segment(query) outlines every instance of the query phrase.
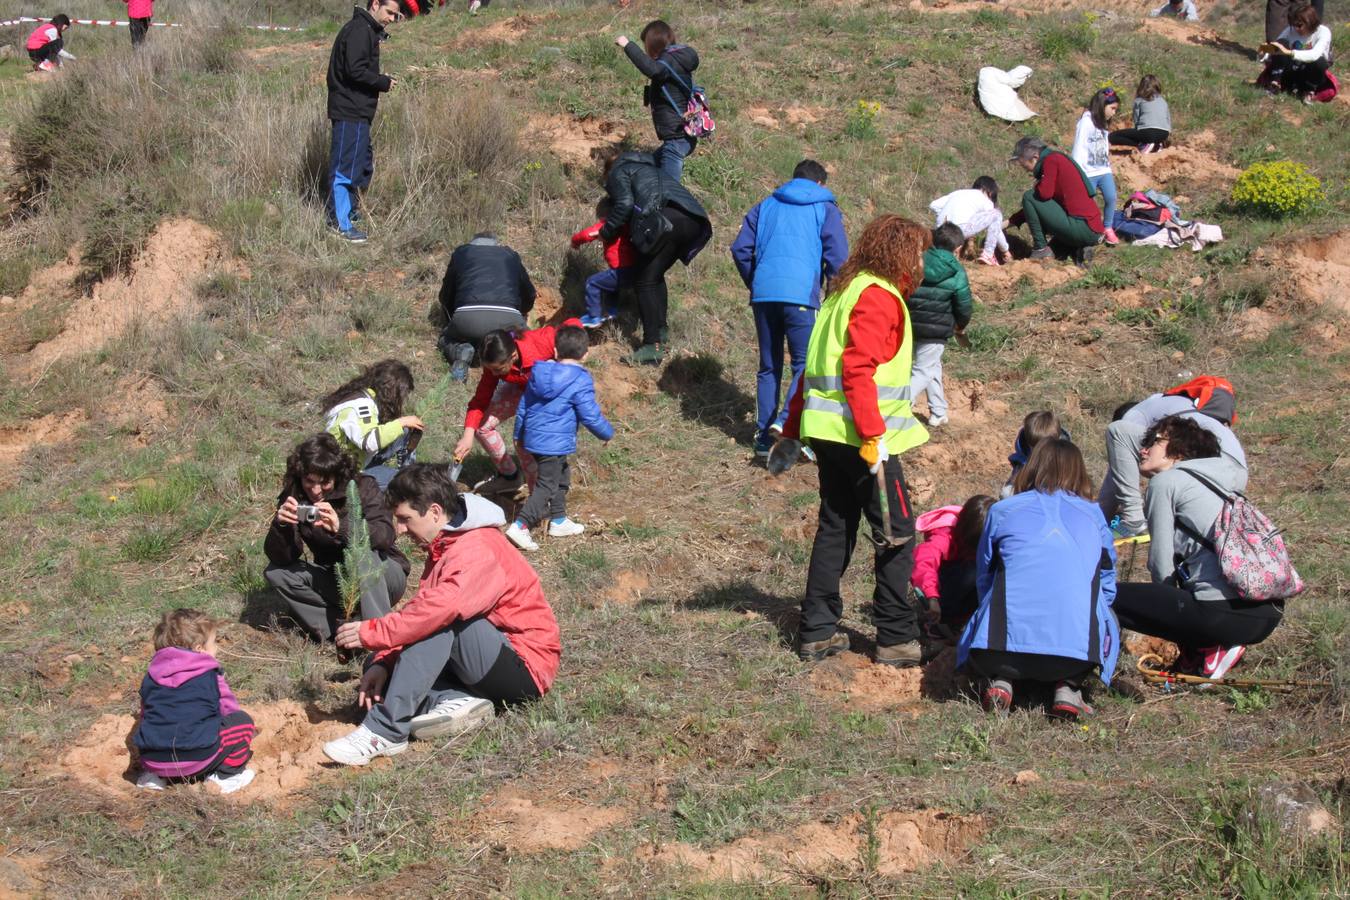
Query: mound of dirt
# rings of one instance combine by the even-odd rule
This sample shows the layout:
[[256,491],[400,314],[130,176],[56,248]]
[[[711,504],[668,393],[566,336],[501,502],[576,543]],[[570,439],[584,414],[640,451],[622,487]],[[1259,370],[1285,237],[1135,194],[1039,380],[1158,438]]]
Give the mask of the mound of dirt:
[[1213,152],[1218,141],[1212,131],[1206,130],[1193,135],[1186,136],[1161,151],[1147,154],[1130,153],[1114,153],[1112,163],[1120,194],[1168,186],[1173,181],[1217,190],[1226,190],[1239,175],[1239,170],[1217,158]]
[[506,788],[489,803],[484,812],[492,821],[487,833],[490,839],[517,852],[533,853],[551,850],[574,850],[586,844],[594,834],[619,824],[629,818],[630,812],[618,808],[593,806],[563,798],[544,800],[529,796],[515,788]]
[[[169,219],[158,225],[133,263],[129,275],[112,278],[97,284],[90,296],[78,299],[68,310],[62,331],[55,337],[34,347],[19,364],[30,374],[65,356],[95,351],[130,328],[134,322],[161,320],[191,309],[195,303],[194,288],[199,280],[214,272],[242,270],[228,255],[223,237],[209,227],[189,219]],[[68,262],[57,266],[63,274],[69,271]],[[47,279],[52,276],[40,273],[39,278]]]
[[536,298],[530,317],[535,323],[530,327],[558,326],[569,317],[564,307],[564,299],[556,289],[550,287],[538,286]]
[[88,418],[82,410],[73,410],[63,413],[52,413],[14,428],[0,429],[0,483],[5,483],[20,458],[35,447],[58,444],[71,439],[77,430]]
[[683,842],[639,847],[639,856],[665,865],[688,867],[706,879],[769,883],[817,883],[828,876],[857,877],[871,868],[880,876],[889,877],[912,872],[936,862],[954,860],[986,832],[986,824],[982,816],[961,816],[933,810],[907,811],[889,810],[870,820],[860,813],[849,814],[836,822],[811,822],[789,832],[751,835],[710,851]]
[[[230,800],[249,803],[259,801],[282,805],[331,767],[320,746],[352,729],[352,724],[310,715],[301,705],[291,700],[271,704],[244,706],[254,719],[258,730],[253,743],[254,756],[248,765],[257,772],[254,781],[244,790],[229,796]],[[133,783],[139,769],[130,737],[136,723],[133,716],[105,714],[60,758],[54,773],[73,779],[113,798],[125,799],[150,793],[138,790]],[[189,790],[215,794],[215,789],[203,784],[174,786],[173,791]]]
[[541,21],[541,17],[525,14],[521,14],[483,27],[475,28],[460,35],[449,46],[455,48],[479,48],[497,43],[516,44]]
[[622,124],[592,117],[580,119],[565,115],[532,116],[529,121],[530,132],[546,144],[552,153],[570,167],[592,167],[599,153],[607,148],[621,145],[628,135],[628,129]]
[[[930,440],[912,452],[916,464],[909,471],[909,486],[915,503],[926,505],[935,500],[936,487],[950,474],[973,476],[988,482],[991,489],[1005,478],[1007,473],[1007,456],[1021,418],[1011,415],[1008,404],[996,396],[1000,391],[997,385],[986,385],[980,382],[943,378],[949,407],[949,423],[930,433]],[[915,410],[926,415],[926,403],[918,403]],[[963,498],[946,498],[942,502],[964,502]]]
[[[1288,248],[1281,256],[1281,266],[1292,269],[1294,287],[1302,298],[1317,305],[1328,304],[1342,313],[1350,314],[1350,228],[1315,240],[1304,240]],[[1266,254],[1258,253],[1258,259]]]
[[1143,30],[1177,42],[1233,53],[1246,57],[1254,61],[1259,57],[1254,48],[1223,37],[1212,29],[1204,28],[1169,17],[1145,18],[1140,23]]
[[955,670],[955,648],[947,648],[925,666],[903,669],[873,663],[867,656],[853,652],[847,652],[828,658],[814,668],[809,677],[813,689],[822,694],[839,697],[845,705],[868,710],[890,709],[914,704],[922,698],[935,699],[949,699],[957,693],[957,676]]

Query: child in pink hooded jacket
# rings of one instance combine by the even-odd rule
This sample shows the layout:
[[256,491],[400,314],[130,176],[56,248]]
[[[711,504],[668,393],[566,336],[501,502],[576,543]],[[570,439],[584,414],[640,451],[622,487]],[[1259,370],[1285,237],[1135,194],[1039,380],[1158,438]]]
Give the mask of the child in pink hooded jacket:
[[970,497],[963,506],[949,505],[925,513],[916,519],[915,530],[925,537],[915,550],[911,584],[926,606],[930,623],[958,631],[978,606],[978,595],[975,588],[976,550],[988,509],[996,501],[985,494]]

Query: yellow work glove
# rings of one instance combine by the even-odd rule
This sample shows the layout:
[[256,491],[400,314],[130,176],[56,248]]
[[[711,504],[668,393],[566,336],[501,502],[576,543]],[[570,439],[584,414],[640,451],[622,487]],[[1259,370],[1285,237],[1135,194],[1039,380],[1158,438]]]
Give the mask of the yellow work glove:
[[889,452],[880,437],[873,437],[865,440],[859,450],[859,455],[868,466],[871,473],[875,475],[889,458]]

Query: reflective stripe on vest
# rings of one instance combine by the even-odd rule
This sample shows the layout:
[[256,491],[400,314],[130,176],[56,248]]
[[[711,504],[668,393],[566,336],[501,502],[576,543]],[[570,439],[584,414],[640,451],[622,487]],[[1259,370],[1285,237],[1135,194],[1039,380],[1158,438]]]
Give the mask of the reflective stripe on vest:
[[894,357],[878,366],[874,375],[877,391],[878,408],[886,428],[884,441],[888,451],[894,455],[925,443],[928,438],[927,430],[912,416],[910,387],[913,343],[909,314],[896,287],[868,273],[854,278],[842,291],[830,294],[823,303],[810,339],[804,376],[804,403],[801,421],[801,435],[805,438],[816,438],[859,446],[862,442],[843,391],[843,352],[846,345],[849,318],[860,296],[868,287],[877,286],[895,296],[903,318],[903,336],[901,346]]

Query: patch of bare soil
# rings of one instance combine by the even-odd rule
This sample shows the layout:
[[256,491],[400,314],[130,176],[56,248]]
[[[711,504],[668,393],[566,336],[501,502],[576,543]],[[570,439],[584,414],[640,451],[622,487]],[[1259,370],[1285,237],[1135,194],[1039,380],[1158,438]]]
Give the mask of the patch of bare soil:
[[[245,706],[259,729],[253,743],[254,756],[248,765],[257,773],[251,785],[227,799],[239,802],[265,802],[281,806],[332,765],[322,753],[320,745],[350,731],[352,724],[311,715],[299,704],[288,700],[270,704]],[[130,738],[136,722],[133,716],[105,714],[60,758],[54,773],[70,778],[108,796],[123,800],[152,793],[134,787],[139,768]],[[204,784],[172,786],[171,791],[187,790],[215,794],[215,789]]]
[[157,380],[147,375],[127,375],[117,380],[114,391],[115,401],[106,412],[107,421],[131,435],[140,446],[148,445],[155,435],[163,432],[172,420],[165,391]]
[[611,584],[601,595],[604,601],[624,606],[634,606],[641,600],[643,594],[650,586],[650,577],[641,571],[627,570],[618,571],[612,578]]
[[1284,263],[1292,269],[1294,289],[1303,299],[1319,305],[1328,304],[1341,313],[1350,314],[1350,228],[1319,239],[1305,240],[1290,246],[1282,256]]
[[793,105],[786,107],[775,108],[765,107],[751,107],[744,110],[744,115],[754,124],[773,129],[782,129],[787,127],[802,128],[820,121],[830,115],[830,110],[822,106]]
[[536,137],[546,143],[552,153],[570,167],[592,167],[599,153],[608,148],[621,145],[629,133],[625,125],[603,119],[591,118],[580,119],[567,115],[531,116],[529,129]]
[[317,61],[323,58],[318,52],[329,49],[329,44],[319,40],[300,43],[283,43],[254,48],[244,51],[244,56],[251,60],[258,61],[268,60],[280,57],[299,55],[315,55]]
[[1217,140],[1212,131],[1206,130],[1196,134],[1183,137],[1165,149],[1154,153],[1142,154],[1131,152],[1113,154],[1112,164],[1122,197],[1130,192],[1165,187],[1174,181],[1212,188],[1227,188],[1240,174],[1238,169],[1218,159],[1214,152]]
[[515,44],[541,21],[541,17],[524,14],[520,14],[513,17],[467,31],[457,37],[449,46],[453,48],[473,48],[482,47],[497,43]]
[[45,896],[44,887],[46,879],[43,873],[49,861],[41,855],[12,853],[6,848],[0,847],[0,900],[15,900],[39,896]]
[[937,862],[955,860],[986,832],[986,824],[982,816],[960,816],[933,810],[906,811],[890,810],[871,820],[856,812],[833,822],[812,822],[787,832],[750,835],[710,851],[684,843],[639,847],[638,855],[665,865],[687,867],[707,879],[767,883],[813,883],[830,876],[850,877],[864,874],[869,868],[885,878],[911,872]]
[[23,456],[35,447],[58,444],[72,439],[76,431],[88,418],[82,410],[72,410],[64,413],[54,413],[29,421],[18,427],[0,429],[0,474],[1,484]]
[[620,808],[595,806],[566,797],[543,798],[516,788],[508,788],[497,794],[484,812],[493,821],[488,833],[489,839],[522,853],[535,853],[550,850],[574,850],[586,844],[594,834],[617,825],[626,820],[631,812]]
[[1052,261],[1039,261],[1021,258],[999,266],[990,266],[977,262],[967,262],[965,266],[973,293],[984,303],[995,303],[1010,300],[1024,281],[1040,291],[1059,286],[1075,279],[1080,274],[1073,266]]
[[557,326],[570,317],[564,307],[564,300],[559,291],[552,287],[538,286],[535,302],[529,317],[534,323],[529,327]]
[[[1012,415],[1006,402],[997,398],[998,389],[978,382],[943,378],[949,407],[949,423],[930,433],[930,441],[911,452],[916,463],[908,472],[910,491],[916,505],[923,509],[940,502],[964,502],[965,498],[940,498],[936,496],[937,485],[950,481],[951,474],[975,475],[988,482],[991,490],[1006,478],[1008,453],[1016,434],[1020,416]],[[927,412],[926,401],[916,404],[916,410],[923,414]]]
[[34,347],[19,364],[31,374],[54,361],[65,356],[95,351],[139,320],[160,320],[193,308],[195,283],[212,272],[234,271],[240,268],[229,256],[222,237],[209,227],[189,219],[170,219],[158,226],[134,261],[128,275],[105,280],[95,286],[90,296],[78,299],[69,309],[63,329],[57,336]]
[[837,697],[847,706],[868,710],[880,710],[913,705],[922,698],[940,700],[955,697],[959,681],[955,669],[955,649],[948,647],[925,666],[902,669],[875,663],[865,655],[854,652],[846,652],[829,658],[816,665],[808,679],[814,690],[825,695]]
[[1258,58],[1254,48],[1220,36],[1217,31],[1169,17],[1144,18],[1140,23],[1143,30],[1177,42],[1229,52],[1244,56],[1254,61]]

